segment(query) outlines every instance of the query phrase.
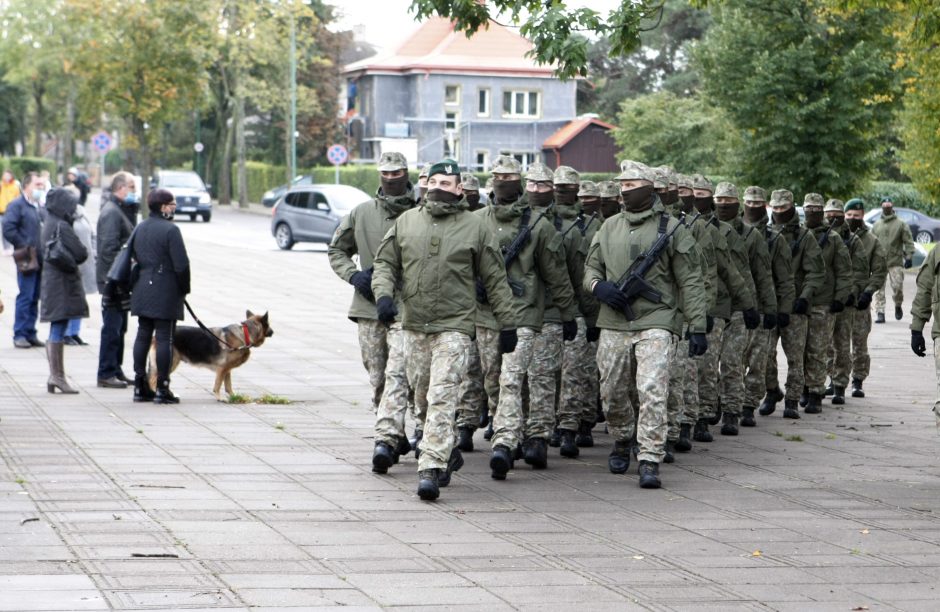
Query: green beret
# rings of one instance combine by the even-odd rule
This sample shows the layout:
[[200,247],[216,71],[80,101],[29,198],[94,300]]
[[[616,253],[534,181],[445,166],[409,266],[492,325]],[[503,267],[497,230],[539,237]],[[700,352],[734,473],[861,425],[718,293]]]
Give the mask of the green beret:
[[430,166],[428,173],[428,178],[437,174],[453,175],[459,177],[461,173],[458,163],[451,159],[444,159]]
[[844,211],[856,210],[865,211],[864,202],[859,198],[853,198],[845,203]]

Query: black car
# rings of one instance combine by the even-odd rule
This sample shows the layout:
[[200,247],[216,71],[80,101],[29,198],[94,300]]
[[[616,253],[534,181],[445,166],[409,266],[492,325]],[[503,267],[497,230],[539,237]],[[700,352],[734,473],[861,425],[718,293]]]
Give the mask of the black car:
[[[940,241],[940,220],[935,219],[913,209],[894,207],[895,214],[908,225],[911,231],[914,241],[919,243],[924,244]],[[877,208],[868,212],[864,217],[865,221],[872,227],[882,214],[881,208]]]
[[[288,185],[284,184],[266,191],[263,195],[262,200],[262,204],[266,207],[272,207],[287,191]],[[292,186],[310,185],[313,184],[313,177],[310,175],[298,175],[292,183]]]
[[202,218],[203,222],[210,222],[212,214],[212,206],[211,197],[207,187],[197,173],[191,171],[173,170],[161,170],[156,173],[150,187],[169,190],[175,196],[177,207],[176,212],[179,216],[186,215],[194,222],[198,216]]

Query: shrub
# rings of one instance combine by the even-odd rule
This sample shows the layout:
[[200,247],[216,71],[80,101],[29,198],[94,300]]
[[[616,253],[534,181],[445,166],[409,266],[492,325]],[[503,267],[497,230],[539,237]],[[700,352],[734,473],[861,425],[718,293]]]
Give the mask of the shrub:
[[46,170],[54,177],[57,169],[55,161],[46,158],[30,157],[13,157],[6,160],[7,166],[13,173],[17,180],[21,180],[26,172],[39,172]]

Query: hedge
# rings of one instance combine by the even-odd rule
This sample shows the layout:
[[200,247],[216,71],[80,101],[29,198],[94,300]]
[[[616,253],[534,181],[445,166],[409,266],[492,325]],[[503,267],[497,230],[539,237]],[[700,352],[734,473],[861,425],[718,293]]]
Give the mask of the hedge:
[[44,170],[48,171],[53,177],[57,170],[55,161],[46,158],[32,157],[13,157],[11,158],[0,158],[0,171],[8,169],[12,171],[16,179],[21,181],[26,172],[40,172]]

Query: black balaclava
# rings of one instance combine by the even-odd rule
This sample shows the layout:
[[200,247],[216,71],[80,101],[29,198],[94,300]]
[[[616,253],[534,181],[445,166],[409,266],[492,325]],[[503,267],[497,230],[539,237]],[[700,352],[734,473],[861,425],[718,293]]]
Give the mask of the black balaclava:
[[882,215],[885,217],[891,217],[895,214],[892,206],[889,207],[883,207],[882,210]]
[[766,207],[761,207],[745,206],[743,215],[746,222],[752,225],[766,222],[767,220]]
[[739,216],[740,208],[740,204],[736,202],[732,203],[715,204],[715,215],[720,221],[729,222],[733,220]]
[[865,221],[862,219],[846,219],[846,223],[851,231],[853,232],[857,231],[865,225]]
[[805,226],[809,229],[815,229],[823,225],[824,218],[824,214],[823,210],[813,210],[804,208],[805,218]]
[[523,193],[522,183],[521,179],[505,180],[494,177],[493,187],[493,191],[499,203],[511,203],[517,200]]
[[694,197],[693,204],[698,213],[705,215],[711,212],[713,208],[713,197],[710,195],[706,197]]
[[621,196],[623,200],[624,209],[628,212],[636,213],[645,211],[651,208],[654,200],[653,196],[654,190],[652,185],[645,185],[629,190],[621,191]]
[[426,195],[426,199],[430,201],[440,202],[447,204],[452,204],[461,200],[462,196],[447,190],[435,188],[429,190]]
[[527,192],[529,204],[535,207],[543,208],[549,206],[554,200],[554,191],[540,192],[534,192]]
[[577,185],[559,185],[554,188],[554,198],[557,204],[564,205],[573,205],[578,201],[577,194],[579,189]]
[[407,174],[403,174],[400,178],[389,179],[382,177],[380,179],[383,195],[390,197],[395,197],[404,195],[407,193],[409,181]]
[[791,206],[788,210],[780,212],[781,213],[773,212],[772,215],[773,223],[777,225],[787,224],[794,216],[796,213],[795,207]]
[[695,198],[692,194],[684,196],[679,196],[679,200],[681,203],[679,206],[681,211],[687,214],[691,213],[693,208]]
[[828,224],[833,228],[836,229],[842,226],[845,222],[845,218],[841,216],[834,216],[827,219]]
[[621,212],[621,206],[619,200],[615,198],[601,198],[599,207],[603,218],[607,219]]
[[589,216],[599,211],[601,202],[599,198],[595,197],[591,197],[591,201],[583,198],[581,201],[581,204],[584,214]]
[[468,204],[468,210],[473,211],[483,207],[480,203],[480,196],[479,192],[469,191],[465,191],[465,196],[467,200]]

